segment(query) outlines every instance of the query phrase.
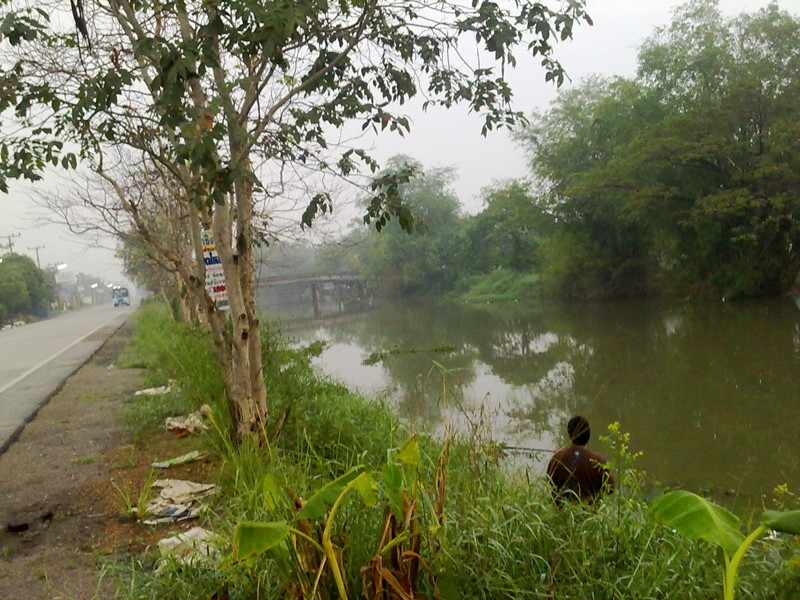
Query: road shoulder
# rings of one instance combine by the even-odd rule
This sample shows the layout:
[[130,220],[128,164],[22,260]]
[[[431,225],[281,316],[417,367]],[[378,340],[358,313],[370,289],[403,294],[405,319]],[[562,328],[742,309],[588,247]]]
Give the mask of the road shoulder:
[[120,457],[113,450],[126,443],[127,433],[120,419],[120,411],[127,398],[141,386],[143,372],[138,369],[118,369],[114,364],[130,333],[131,325],[125,325],[112,336],[90,360],[66,381],[62,389],[45,405],[0,458],[0,518],[3,530],[0,534],[0,598],[79,598],[106,597],[102,585],[98,587],[96,550],[103,542],[105,521],[112,517],[113,508],[109,507],[108,480]]

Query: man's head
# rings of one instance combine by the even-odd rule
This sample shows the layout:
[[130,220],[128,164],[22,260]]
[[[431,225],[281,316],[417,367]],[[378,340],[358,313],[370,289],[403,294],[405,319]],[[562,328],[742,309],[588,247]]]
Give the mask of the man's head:
[[588,421],[583,416],[577,415],[570,419],[567,426],[567,430],[570,438],[573,443],[579,445],[586,445],[590,438],[591,433]]

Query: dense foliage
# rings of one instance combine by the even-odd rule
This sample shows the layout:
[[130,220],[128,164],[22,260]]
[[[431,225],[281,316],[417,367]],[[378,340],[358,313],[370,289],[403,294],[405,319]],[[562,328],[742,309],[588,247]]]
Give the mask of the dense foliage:
[[16,254],[5,254],[0,262],[0,325],[10,320],[26,316],[34,316],[43,314],[54,299],[54,282],[48,282],[43,271],[37,267],[33,260],[27,256]]
[[[669,294],[723,298],[781,294],[790,289],[800,269],[800,151],[796,142],[800,132],[800,20],[772,5],[754,14],[724,18],[713,0],[693,0],[677,10],[671,25],[658,30],[640,47],[638,75],[632,79],[592,77],[560,94],[548,111],[534,115],[529,125],[519,132],[519,140],[530,156],[531,181],[496,184],[484,192],[484,208],[478,215],[434,223],[419,242],[410,241],[408,254],[387,239],[372,246],[369,273],[403,291],[426,291],[455,283],[462,298],[490,300],[529,294],[532,287],[551,295],[592,298]],[[437,183],[427,175],[409,189],[416,204],[437,202]],[[438,273],[424,266],[436,263]]]
[[460,219],[460,206],[457,198],[449,187],[453,179],[453,171],[446,169],[422,171],[422,166],[405,157],[395,157],[390,162],[388,170],[398,171],[411,164],[416,174],[409,181],[399,186],[399,191],[414,216],[417,229],[410,235],[405,232],[397,221],[390,222],[379,232],[369,232],[356,249],[357,267],[385,294],[431,292],[449,288],[457,276],[454,258],[460,254],[463,242],[463,229]]
[[727,297],[777,294],[788,290],[800,267],[797,245],[800,241],[800,154],[796,142],[800,120],[800,20],[771,5],[755,14],[725,19],[711,0],[695,0],[678,9],[671,26],[657,30],[640,49],[638,76],[633,79],[591,79],[559,97],[550,111],[537,117],[521,137],[531,156],[532,170],[549,192],[537,200],[555,224],[543,245],[546,278],[560,293],[582,297],[634,295],[659,290]]

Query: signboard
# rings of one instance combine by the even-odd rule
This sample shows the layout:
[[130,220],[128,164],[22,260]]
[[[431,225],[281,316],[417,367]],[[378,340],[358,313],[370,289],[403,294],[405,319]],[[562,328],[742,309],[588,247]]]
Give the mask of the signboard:
[[214,303],[217,309],[229,309],[229,305],[223,268],[217,252],[212,233],[206,230],[202,230],[203,258],[205,266],[206,278],[205,286],[207,294]]

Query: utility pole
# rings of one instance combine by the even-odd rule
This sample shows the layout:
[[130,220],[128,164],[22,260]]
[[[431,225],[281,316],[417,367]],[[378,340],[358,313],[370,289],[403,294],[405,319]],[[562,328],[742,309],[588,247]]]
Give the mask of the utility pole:
[[37,265],[38,268],[41,269],[39,255],[39,249],[45,248],[45,245],[40,245],[42,246],[28,247],[29,250],[35,250],[36,253]]
[[8,238],[8,243],[7,247],[9,251],[9,253],[13,253],[13,248],[14,244],[12,241],[13,238],[22,236],[18,233],[13,233],[11,234],[6,235],[8,236],[3,236]]

